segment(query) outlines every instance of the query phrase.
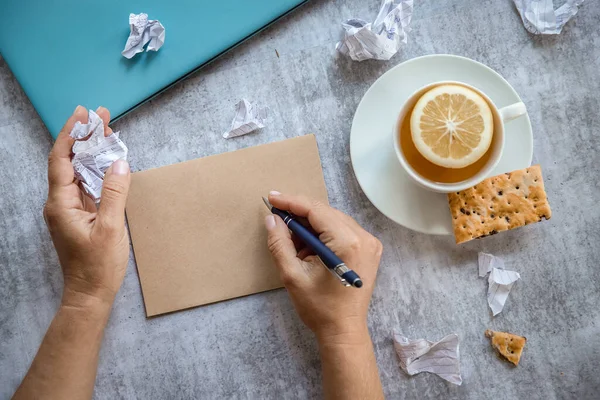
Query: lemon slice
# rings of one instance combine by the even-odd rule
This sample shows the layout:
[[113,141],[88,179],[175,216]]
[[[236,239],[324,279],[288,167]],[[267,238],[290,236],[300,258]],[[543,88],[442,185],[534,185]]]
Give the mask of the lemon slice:
[[448,168],[463,168],[474,163],[484,155],[490,146],[493,134],[493,117],[489,106],[485,99],[469,88],[458,85],[440,85],[428,91],[417,101],[411,116],[411,125],[412,139],[419,153],[429,161],[437,165]]

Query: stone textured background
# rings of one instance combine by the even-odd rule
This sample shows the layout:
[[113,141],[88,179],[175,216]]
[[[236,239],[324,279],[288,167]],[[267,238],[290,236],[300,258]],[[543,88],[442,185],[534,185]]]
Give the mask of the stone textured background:
[[[337,56],[333,47],[342,34],[340,21],[354,16],[373,21],[380,2],[376,0],[313,1],[217,61],[114,124],[129,147],[132,169],[141,170],[314,132],[317,136],[331,203],[351,215],[384,242],[385,250],[368,318],[387,398],[549,399],[597,398],[600,387],[600,301],[597,290],[600,285],[600,155],[600,33],[600,8],[597,1],[588,0],[559,37],[538,37],[528,34],[510,0],[457,0],[417,1],[408,45],[389,62],[353,62]],[[517,90],[528,107],[534,133],[534,162],[542,165],[553,214],[552,220],[457,247],[451,238],[420,235],[390,222],[369,203],[355,180],[349,158],[349,132],[354,111],[367,88],[386,70],[409,58],[432,53],[456,53],[483,62],[502,74]],[[322,392],[316,342],[299,321],[284,289],[146,320],[133,256],[106,332],[95,391],[95,398],[319,398]],[[57,308],[62,290],[60,267],[41,215],[46,195],[46,158],[53,141],[4,61],[0,60],[0,398],[8,398],[22,379]],[[453,331],[460,335],[463,385],[458,388],[428,373],[409,378],[400,371],[391,340],[394,328],[411,337],[436,340]],[[487,282],[477,277],[476,254],[483,250],[500,256],[523,277],[514,287],[503,313],[492,319],[485,298]],[[235,103],[243,97],[271,107],[271,122],[262,132],[231,140],[221,139],[233,115]],[[497,359],[483,333],[486,328],[513,331],[529,338],[521,364],[516,370]]]

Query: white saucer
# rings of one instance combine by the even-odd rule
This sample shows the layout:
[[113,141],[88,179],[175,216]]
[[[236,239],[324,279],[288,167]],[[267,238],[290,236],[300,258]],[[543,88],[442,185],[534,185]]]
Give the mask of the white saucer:
[[[353,120],[350,141],[350,152],[354,172],[363,191],[376,208],[393,221],[410,229],[427,234],[452,234],[451,221],[446,195],[427,191],[412,181],[402,168],[394,152],[393,132],[395,123],[402,105],[413,92],[427,84],[438,81],[460,81],[478,88],[488,95],[498,108],[521,101],[517,93],[504,78],[487,66],[467,58],[450,55],[430,55],[409,60],[393,68],[380,77],[368,90],[359,104]],[[501,159],[490,176],[530,166],[533,152],[533,137],[529,117],[525,115],[505,124],[505,148]]]

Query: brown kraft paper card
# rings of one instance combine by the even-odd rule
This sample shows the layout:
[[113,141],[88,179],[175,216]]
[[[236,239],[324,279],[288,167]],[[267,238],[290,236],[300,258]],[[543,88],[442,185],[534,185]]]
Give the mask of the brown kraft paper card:
[[147,317],[283,287],[267,247],[264,219],[268,212],[261,198],[273,190],[294,194],[301,194],[326,202],[327,196],[315,135],[307,135],[282,141],[139,172],[133,173],[126,212],[146,309]]

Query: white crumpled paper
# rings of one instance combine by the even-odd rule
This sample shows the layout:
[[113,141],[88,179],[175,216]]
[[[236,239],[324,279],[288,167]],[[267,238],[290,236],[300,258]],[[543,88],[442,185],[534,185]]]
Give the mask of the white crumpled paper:
[[485,277],[488,273],[492,271],[492,268],[504,269],[504,262],[502,259],[491,254],[480,252],[478,255],[479,277]]
[[126,160],[128,150],[124,143],[119,139],[119,132],[114,132],[105,138],[104,133],[104,124],[101,118],[93,111],[89,109],[88,120],[88,124],[83,124],[80,122],[76,122],[70,134],[76,140],[73,146],[72,151],[74,154],[72,162],[76,178],[81,182],[84,189],[96,202],[100,201],[103,182],[105,172],[114,161],[121,159]]
[[413,7],[413,0],[382,0],[381,8],[377,17],[372,24],[357,18],[347,20],[342,24],[345,31],[345,38],[335,46],[338,51],[356,61],[363,61],[369,59],[388,60],[398,52],[402,43],[407,43],[407,34],[410,30],[409,25],[412,17]]
[[244,135],[263,128],[267,118],[268,108],[264,107],[262,108],[253,105],[245,99],[242,99],[236,106],[236,114],[231,124],[230,130],[224,133],[223,136],[226,139]]
[[165,29],[161,23],[157,20],[149,20],[148,15],[144,13],[136,14],[131,13],[129,17],[130,33],[124,49],[121,54],[128,59],[130,59],[136,54],[144,51],[144,46],[149,42],[148,46],[146,51],[158,51],[164,43],[165,39]]
[[555,10],[553,0],[513,0],[525,27],[528,31],[534,34],[560,34],[564,25],[578,12],[578,7],[582,4],[584,0],[566,0],[566,2]]
[[433,342],[423,339],[411,340],[404,336],[398,333],[394,333],[394,346],[400,360],[400,366],[402,370],[411,376],[423,372],[428,372],[433,373],[450,382],[457,385],[462,385],[462,380],[460,373],[459,346],[459,339],[457,334],[451,334],[446,336],[437,342]]
[[515,282],[520,278],[520,274],[514,271],[509,271],[504,269],[504,264],[503,260],[490,254],[484,253],[479,253],[478,257],[479,269],[479,276],[484,277],[489,271],[488,286],[488,291],[487,296],[488,304],[494,316],[501,312],[506,302],[511,289]]

